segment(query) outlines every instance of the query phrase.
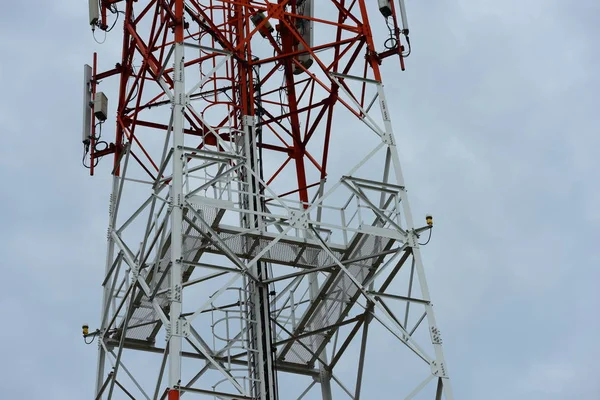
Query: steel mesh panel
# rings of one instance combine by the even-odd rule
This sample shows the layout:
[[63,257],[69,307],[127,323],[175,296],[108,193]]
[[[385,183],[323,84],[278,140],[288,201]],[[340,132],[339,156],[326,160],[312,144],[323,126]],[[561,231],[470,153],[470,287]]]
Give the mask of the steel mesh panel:
[[[357,294],[359,290],[350,277],[341,271],[337,278],[328,291],[324,299],[312,315],[307,325],[312,330],[322,329],[335,324],[341,322],[351,301]],[[372,255],[380,253],[391,240],[371,235],[365,235],[350,253],[347,259],[353,259]],[[350,275],[360,282],[364,282],[369,274],[370,269],[376,265],[379,257],[375,257],[347,264],[346,267]],[[284,360],[288,362],[303,364],[309,363],[311,359],[316,358],[296,340],[291,346],[289,352],[285,354]],[[334,262],[330,256],[314,249],[306,249],[307,258],[316,259],[318,264],[314,266],[328,265]],[[327,338],[322,334],[316,334],[299,340],[312,349],[318,349]],[[342,255],[336,254],[339,260]]]
[[[307,364],[309,360],[313,359],[313,353],[309,349],[317,348],[320,343],[318,339],[322,341],[321,337],[314,336],[310,336],[301,339],[294,344],[286,356],[285,361],[298,364]],[[303,342],[301,344],[297,342]]]
[[[324,250],[305,243],[291,243],[280,241],[272,246],[266,253],[261,256],[261,260],[264,261],[287,265],[293,265],[305,267],[314,267],[334,264],[333,258]],[[251,259],[255,257],[263,250],[272,243],[272,240],[267,238],[256,238],[249,235],[242,235],[226,232],[219,232],[219,237],[231,251],[241,258]],[[219,245],[215,244],[207,245],[206,251],[216,253],[220,252]],[[341,257],[343,252],[334,250],[333,252],[337,257]],[[304,247],[306,247],[300,258],[298,256]]]
[[[141,340],[147,340],[154,329],[155,324],[147,324],[158,320],[158,316],[154,309],[150,300],[144,294],[139,301],[139,306],[135,307],[127,323],[128,329],[126,333],[126,338]],[[183,229],[184,234],[183,247],[183,253],[185,257],[189,259],[190,257],[201,244],[201,235],[192,225],[184,220]],[[146,280],[152,289],[156,288],[156,284],[159,280],[170,262],[171,256],[171,249],[169,246],[165,251],[159,262],[159,273],[153,276],[146,275]],[[208,224],[213,224],[217,218],[219,210],[213,207],[209,207],[192,204],[196,210]],[[156,295],[155,299],[161,307],[165,307],[168,302],[167,293]],[[159,286],[158,291],[162,291],[170,286],[170,277],[168,274]],[[197,220],[196,216],[192,214],[192,220]],[[149,325],[137,326],[143,324]]]
[[[144,307],[138,307],[134,312],[134,314],[129,322],[130,327],[127,331],[126,337],[135,339],[144,340],[148,339],[154,329],[155,325],[155,313],[153,309],[148,309]],[[137,325],[143,325],[141,326],[135,326]]]
[[[204,225],[204,224],[197,220],[198,218],[194,212],[188,212],[185,216],[194,222],[195,226],[194,226],[184,219],[183,224],[183,228],[184,236],[195,237],[202,237],[201,233],[200,233],[196,227],[200,228],[203,233],[207,233],[207,230]],[[213,207],[207,206],[203,206],[193,203],[191,204],[193,208],[207,224],[212,225],[215,221],[218,215],[219,209]]]
[[275,245],[267,254],[268,257],[274,260],[280,260],[281,263],[293,263],[297,257],[297,254],[299,250],[299,246],[294,246],[290,244],[280,242]]
[[[126,335],[127,338],[142,340],[147,340],[151,333],[155,324],[137,327],[134,326],[158,320],[158,316],[148,298],[144,294],[140,301],[140,305],[134,308],[132,315],[127,323],[128,327],[132,326],[135,328],[128,328]],[[158,271],[164,272],[170,261],[170,248],[167,250],[159,263]],[[155,297],[161,307],[165,306],[168,300],[166,294],[162,294]],[[170,277],[167,275],[160,286],[159,291],[166,288],[170,285]],[[156,281],[160,278],[161,274],[156,274],[158,275],[151,278]],[[156,284],[151,284],[150,287],[154,288]]]

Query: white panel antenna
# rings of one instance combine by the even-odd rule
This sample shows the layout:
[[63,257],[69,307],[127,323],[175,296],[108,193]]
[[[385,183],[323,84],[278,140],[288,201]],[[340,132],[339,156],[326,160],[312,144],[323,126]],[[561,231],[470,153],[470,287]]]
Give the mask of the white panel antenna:
[[[296,26],[301,34],[304,41],[311,47],[314,45],[314,37],[313,33],[314,23],[312,20],[304,19],[297,19]],[[299,4],[299,13],[306,17],[313,18],[314,0],[305,0]],[[308,52],[298,56],[298,60],[304,68],[308,69],[313,63],[312,55]],[[294,74],[301,74],[305,70],[296,65],[294,70]],[[305,50],[304,44],[300,43],[298,47],[299,51]]]
[[390,17],[392,15],[392,11],[391,4],[390,0],[378,0],[378,3],[379,9],[383,16],[386,18]]
[[83,143],[87,144],[90,142],[91,132],[91,126],[92,122],[91,117],[91,87],[92,71],[92,67],[86,64],[84,67],[84,81],[83,104],[83,118],[82,141]]
[[404,0],[399,0],[401,18],[402,22],[402,32],[405,36],[409,34],[409,29],[407,19],[406,9]]
[[94,29],[98,22],[99,18],[99,7],[98,0],[88,0],[89,6],[89,22],[92,27],[92,29]]

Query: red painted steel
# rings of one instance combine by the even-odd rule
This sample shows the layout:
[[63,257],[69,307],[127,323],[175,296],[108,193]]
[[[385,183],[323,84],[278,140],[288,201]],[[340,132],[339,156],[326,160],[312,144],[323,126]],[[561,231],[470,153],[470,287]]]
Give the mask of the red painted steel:
[[170,390],[168,393],[168,400],[179,400],[180,396],[180,392],[177,390]]
[[[397,47],[387,50],[374,40],[368,18],[377,16],[367,10],[375,4],[369,0],[317,0],[313,17],[302,15],[299,9],[300,0],[188,0],[181,6],[182,2],[170,0],[152,0],[144,2],[104,0],[101,23],[107,26],[115,4],[123,11],[123,35],[121,59],[104,72],[94,70],[93,89],[119,76],[115,138],[109,152],[114,152],[114,173],[120,174],[120,162],[124,144],[130,143],[134,161],[147,176],[156,179],[161,152],[154,143],[169,130],[164,110],[168,111],[171,103],[164,90],[173,88],[171,49],[174,41],[182,41],[191,48],[186,51],[185,67],[189,74],[206,80],[190,97],[198,113],[186,108],[186,146],[222,151],[215,136],[227,141],[242,133],[242,115],[257,117],[258,143],[264,167],[264,181],[275,185],[280,196],[295,196],[307,205],[320,184],[327,178],[332,135],[333,123],[340,110],[360,118],[368,104],[366,83],[349,82],[344,76],[334,80],[331,74],[349,74],[359,78],[380,80],[380,63],[392,55],[398,55],[403,70],[404,64],[398,19],[394,8],[391,24]],[[316,32],[327,31],[327,35],[319,35],[312,47],[303,38],[299,22],[311,20]],[[299,55],[309,53],[314,63],[307,70],[299,61]],[[207,72],[222,61],[224,66],[208,77]],[[251,19],[259,13],[264,16],[255,26]],[[98,155],[93,153],[92,167]],[[342,89],[351,95],[341,96]],[[289,175],[296,176],[291,185]]]

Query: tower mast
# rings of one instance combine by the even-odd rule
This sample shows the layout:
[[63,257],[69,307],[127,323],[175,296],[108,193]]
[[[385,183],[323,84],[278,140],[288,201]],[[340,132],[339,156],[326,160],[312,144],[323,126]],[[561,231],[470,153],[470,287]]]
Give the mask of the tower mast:
[[[178,399],[182,396],[248,400],[373,398],[369,378],[382,367],[369,358],[370,342],[384,340],[390,345],[389,365],[397,371],[392,395],[408,399],[453,399],[442,343],[428,289],[419,240],[431,234],[433,219],[416,226],[410,211],[380,65],[393,62],[402,71],[410,48],[404,2],[357,0],[167,0],[90,0],[90,22],[94,31],[115,35],[111,27],[123,26],[122,56],[115,67],[100,71],[100,66],[116,64],[94,54],[93,66],[86,69],[83,143],[86,151],[84,162],[92,174],[111,170],[113,180],[109,218],[108,244],[100,327],[83,335],[97,339],[99,351],[95,399]],[[106,101],[116,97],[116,135],[108,140],[105,125],[112,111]],[[374,29],[384,23],[388,29]]]

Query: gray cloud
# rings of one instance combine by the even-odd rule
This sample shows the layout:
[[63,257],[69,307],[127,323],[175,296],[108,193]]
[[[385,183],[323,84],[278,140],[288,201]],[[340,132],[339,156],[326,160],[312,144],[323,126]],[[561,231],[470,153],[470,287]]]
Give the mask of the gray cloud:
[[[445,339],[445,348],[457,399],[598,399],[600,387],[592,373],[600,353],[596,340],[600,333],[597,317],[600,252],[597,245],[600,224],[597,150],[600,146],[598,103],[600,80],[597,76],[600,6],[594,1],[465,1],[409,2],[413,48],[406,73],[385,67],[386,84],[415,217],[431,212],[437,217],[433,240],[424,252],[432,294]],[[99,307],[109,181],[106,172],[91,180],[81,166],[80,125],[81,64],[88,62],[96,46],[87,32],[85,5],[64,1],[13,3],[0,14],[0,86],[0,131],[5,141],[0,149],[0,175],[3,179],[0,245],[4,275],[0,303],[3,324],[0,333],[0,390],[6,398],[89,398],[94,389],[95,346],[83,346],[80,335],[81,322],[95,323]],[[109,43],[101,50],[118,53]],[[368,371],[373,383],[379,371]]]

